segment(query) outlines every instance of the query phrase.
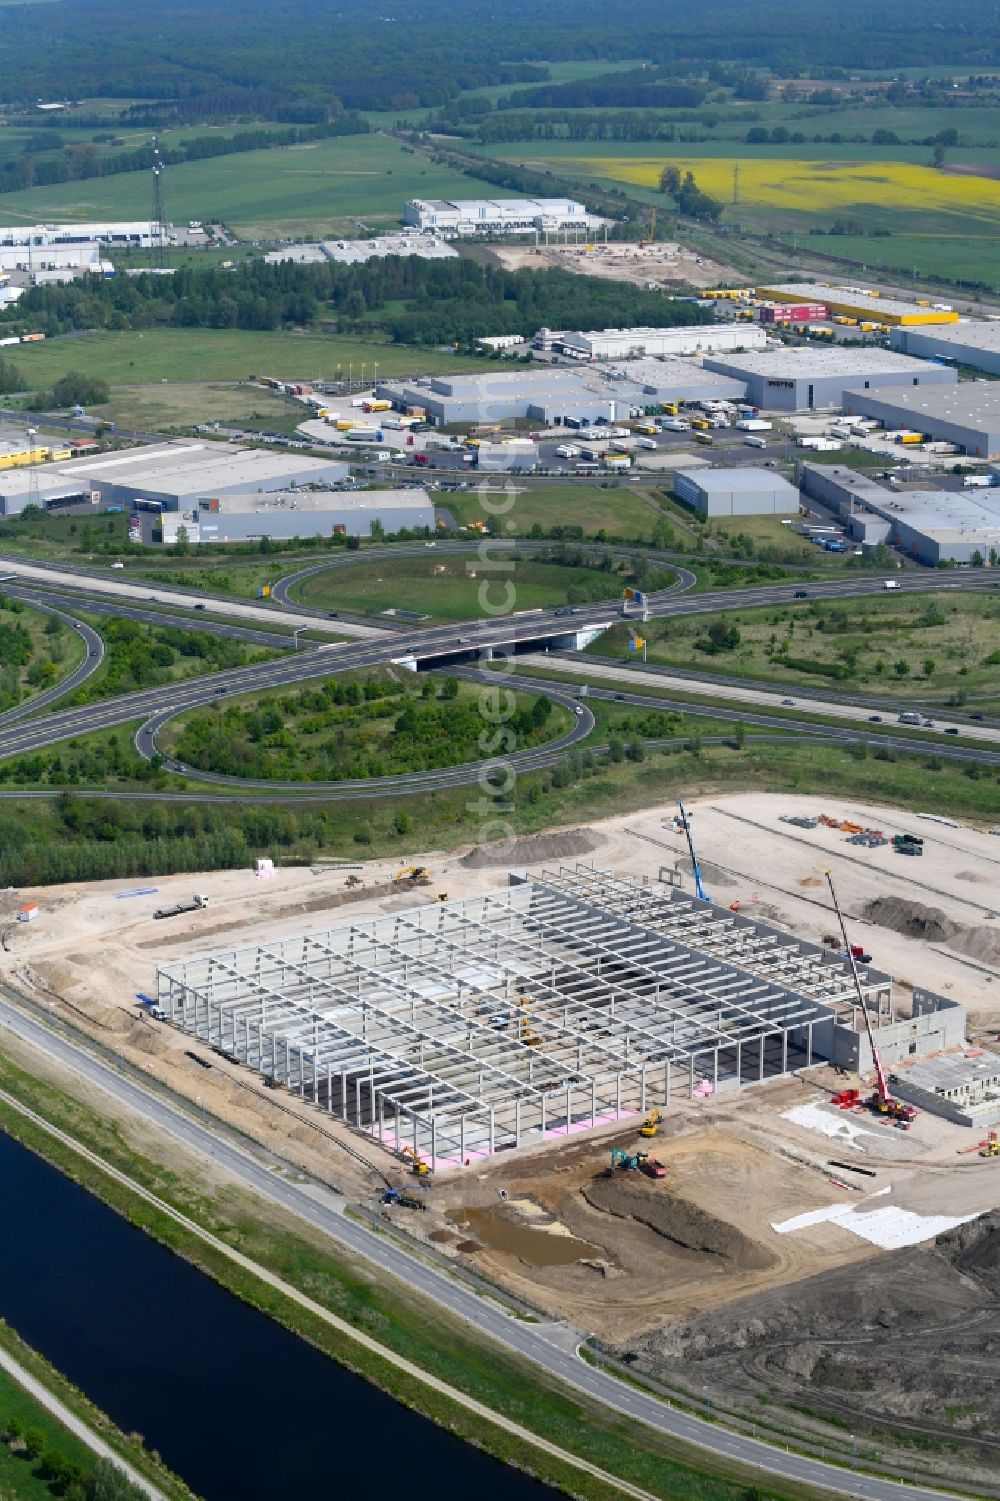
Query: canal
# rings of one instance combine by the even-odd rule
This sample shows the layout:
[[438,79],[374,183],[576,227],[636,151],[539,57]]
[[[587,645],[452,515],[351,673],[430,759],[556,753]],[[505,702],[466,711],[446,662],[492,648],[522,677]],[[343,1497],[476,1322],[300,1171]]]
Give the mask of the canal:
[[0,1315],[127,1432],[137,1431],[204,1501],[280,1501],[296,1496],[383,1492],[387,1481],[414,1500],[540,1501],[542,1486],[464,1443],[404,1407],[237,1299],[0,1131],[4,1233],[0,1238]]

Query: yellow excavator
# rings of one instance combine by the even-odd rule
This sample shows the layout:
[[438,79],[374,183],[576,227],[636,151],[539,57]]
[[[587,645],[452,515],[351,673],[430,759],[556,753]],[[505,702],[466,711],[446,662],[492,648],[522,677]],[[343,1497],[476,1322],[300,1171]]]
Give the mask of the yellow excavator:
[[427,1176],[430,1171],[429,1165],[417,1152],[409,1148],[403,1148],[401,1154],[408,1163],[411,1173],[419,1177]]
[[410,866],[402,869],[395,874],[394,881],[398,883],[407,882],[416,885],[430,885],[430,874],[427,868],[422,866]]
[[1000,1138],[996,1131],[991,1131],[979,1151],[980,1156],[986,1158],[1000,1158]]
[[657,1135],[662,1121],[662,1114],[659,1109],[654,1109],[645,1119],[639,1129],[639,1134],[645,1138],[650,1138]]
[[[531,1017],[525,1009],[521,1015],[519,1025],[519,1037],[522,1044],[527,1047],[539,1046],[542,1039],[531,1031]],[[521,994],[518,998],[517,1004],[521,1008],[527,1008],[529,1004],[529,997]]]

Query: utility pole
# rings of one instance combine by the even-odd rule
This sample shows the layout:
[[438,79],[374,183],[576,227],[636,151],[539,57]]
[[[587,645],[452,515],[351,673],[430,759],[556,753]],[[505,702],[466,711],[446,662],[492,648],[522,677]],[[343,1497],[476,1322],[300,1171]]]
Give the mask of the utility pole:
[[738,205],[740,201],[739,194],[739,175],[740,171],[739,162],[735,161],[733,168],[733,182],[732,201],[733,205]]
[[165,255],[168,239],[168,233],[165,215],[162,174],[163,168],[157,137],[153,137],[153,196],[150,232],[151,250],[151,266],[155,269],[163,269],[165,265]]

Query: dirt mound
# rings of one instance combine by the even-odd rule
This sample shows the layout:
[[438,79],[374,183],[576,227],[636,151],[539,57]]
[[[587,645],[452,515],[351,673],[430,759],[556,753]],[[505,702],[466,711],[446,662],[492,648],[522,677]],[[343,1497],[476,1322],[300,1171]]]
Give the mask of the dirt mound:
[[962,955],[989,964],[1000,964],[1000,935],[984,924],[980,925],[965,924],[950,918],[940,909],[898,897],[880,897],[866,904],[861,914],[871,921],[903,935],[943,945]]
[[[867,1427],[872,1421],[871,1390],[878,1390],[878,1422],[900,1421],[909,1431],[992,1442],[1000,1420],[1000,1390],[985,1376],[1000,1342],[1000,1212],[993,1212],[940,1236],[931,1244],[903,1249],[864,1263],[845,1266],[796,1283],[792,1295],[783,1287],[745,1298],[720,1311],[644,1335],[625,1348],[625,1358],[638,1369],[694,1387],[710,1381],[739,1403],[793,1401],[815,1411]],[[946,1409],[964,1414],[961,1423],[943,1416]]]
[[583,1196],[592,1207],[619,1218],[635,1220],[684,1250],[721,1257],[731,1266],[740,1270],[764,1270],[774,1265],[774,1258],[762,1247],[733,1226],[709,1214],[691,1202],[641,1178],[619,1176],[614,1178],[599,1178],[582,1188]]
[[[703,879],[706,884],[732,886],[736,884],[734,877],[728,872],[709,861],[699,861],[699,868]],[[693,876],[693,866],[689,856],[680,856],[676,861],[677,869]]]
[[588,854],[598,848],[594,840],[582,830],[578,829],[551,834],[543,834],[479,845],[460,860],[460,865],[472,869],[527,865],[550,859],[564,858]]
[[903,898],[888,896],[877,898],[867,903],[861,914],[872,922],[904,936],[941,943],[953,938],[961,929],[961,924],[949,918],[944,911]]

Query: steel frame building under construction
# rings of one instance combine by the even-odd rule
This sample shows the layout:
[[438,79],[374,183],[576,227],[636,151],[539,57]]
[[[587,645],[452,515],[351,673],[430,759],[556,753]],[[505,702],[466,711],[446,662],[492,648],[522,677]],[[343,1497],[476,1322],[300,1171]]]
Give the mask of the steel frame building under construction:
[[[189,959],[159,968],[159,1002],[169,1021],[396,1150],[410,1149],[439,1169],[669,1104],[671,1097],[758,1082],[836,1056],[838,1032],[857,1036],[849,967],[827,952],[659,883],[641,885],[586,866],[526,878],[512,877],[508,888],[351,922],[333,928]],[[868,1001],[880,1023],[890,1018],[888,975],[866,971]]]

